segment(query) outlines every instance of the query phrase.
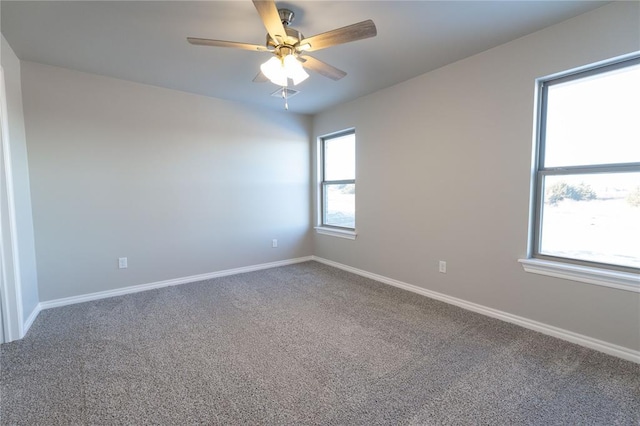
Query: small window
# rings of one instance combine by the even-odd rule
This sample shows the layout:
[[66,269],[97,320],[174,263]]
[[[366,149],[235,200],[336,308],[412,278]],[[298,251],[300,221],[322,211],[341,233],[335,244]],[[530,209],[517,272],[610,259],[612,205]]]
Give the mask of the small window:
[[320,225],[324,227],[332,227],[350,230],[355,230],[355,193],[356,189],[355,172],[355,131],[350,131],[321,138],[321,215]]
[[640,265],[640,58],[637,57],[542,81],[539,88],[539,113],[535,194],[536,204],[533,228],[533,257],[595,267],[632,272],[638,272]]

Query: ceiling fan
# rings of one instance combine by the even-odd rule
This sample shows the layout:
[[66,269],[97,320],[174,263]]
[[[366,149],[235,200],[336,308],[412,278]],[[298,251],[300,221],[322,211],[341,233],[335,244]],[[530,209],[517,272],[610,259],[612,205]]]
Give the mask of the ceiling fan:
[[270,52],[275,55],[260,66],[261,70],[253,81],[258,82],[270,81],[283,87],[283,95],[286,101],[286,88],[290,78],[295,85],[306,79],[308,75],[303,68],[307,68],[333,80],[338,80],[346,76],[346,72],[310,56],[307,53],[333,46],[376,36],[377,32],[376,26],[371,19],[309,37],[305,37],[297,30],[289,26],[294,17],[294,13],[288,9],[278,9],[274,0],[252,0],[267,30],[266,45],[261,45],[238,42],[188,37],[187,41],[192,44],[198,45],[236,48],[260,52]]

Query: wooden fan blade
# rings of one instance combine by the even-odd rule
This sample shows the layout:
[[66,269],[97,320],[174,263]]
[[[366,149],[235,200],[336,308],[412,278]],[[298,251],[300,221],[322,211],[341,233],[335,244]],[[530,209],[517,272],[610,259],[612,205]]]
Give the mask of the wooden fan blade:
[[347,73],[313,57],[304,55],[306,56],[300,57],[299,58],[303,66],[333,80],[339,80],[347,75]]
[[285,39],[287,34],[280,18],[276,4],[273,0],[266,1],[258,0],[253,0],[254,5],[256,8],[267,31],[276,44],[280,44]]
[[263,83],[269,81],[269,79],[260,71],[254,78],[252,81],[256,83]]
[[326,48],[332,46],[372,37],[377,36],[377,30],[373,20],[367,20],[361,22],[337,29],[313,36],[304,39],[298,44],[302,46],[309,43],[309,48],[303,49],[306,51],[313,51]]
[[220,47],[226,47],[237,48],[246,50],[259,51],[268,51],[268,49],[264,46],[246,43],[226,41],[222,40],[207,39],[199,38],[188,37],[187,40],[190,44],[197,45],[211,46]]

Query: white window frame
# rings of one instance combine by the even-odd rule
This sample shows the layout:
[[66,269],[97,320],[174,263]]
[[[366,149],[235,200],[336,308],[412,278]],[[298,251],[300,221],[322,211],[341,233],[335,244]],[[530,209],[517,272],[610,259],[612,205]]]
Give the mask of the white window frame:
[[318,168],[317,203],[318,207],[317,212],[317,226],[314,227],[317,233],[346,239],[355,240],[357,235],[356,229],[326,224],[324,222],[324,199],[325,185],[343,183],[356,185],[356,179],[351,179],[336,181],[327,181],[324,176],[325,170],[325,141],[352,134],[355,138],[355,128],[348,129],[322,136],[318,138]]
[[519,260],[525,271],[560,278],[636,292],[640,292],[640,270],[623,266],[551,256],[540,253],[540,245],[543,199],[543,182],[545,177],[557,175],[592,174],[607,172],[640,172],[640,162],[632,163],[545,168],[543,164],[545,144],[546,95],[548,86],[607,72],[640,63],[640,55],[635,53],[571,71],[542,78],[537,80],[536,104],[536,133],[533,153],[531,211],[528,258]]

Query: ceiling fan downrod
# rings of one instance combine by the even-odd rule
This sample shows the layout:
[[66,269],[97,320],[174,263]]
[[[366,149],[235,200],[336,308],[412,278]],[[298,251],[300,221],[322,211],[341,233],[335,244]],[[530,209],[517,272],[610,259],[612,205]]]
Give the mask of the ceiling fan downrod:
[[281,21],[284,26],[286,27],[290,25],[293,21],[295,16],[294,12],[288,9],[284,8],[280,9],[278,9],[278,13]]

